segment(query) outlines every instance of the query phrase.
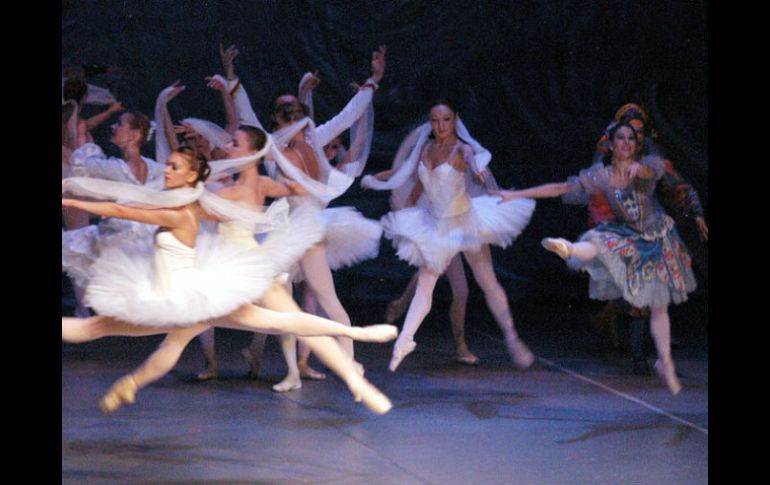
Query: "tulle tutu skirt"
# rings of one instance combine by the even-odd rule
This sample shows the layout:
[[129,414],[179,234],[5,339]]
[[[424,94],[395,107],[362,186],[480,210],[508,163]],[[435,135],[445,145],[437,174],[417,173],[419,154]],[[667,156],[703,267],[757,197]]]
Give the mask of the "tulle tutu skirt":
[[[283,225],[260,238],[262,243],[244,246],[243,242],[202,230],[196,240],[194,265],[172,270],[157,267],[153,238],[128,239],[103,248],[100,255],[92,265],[90,280],[86,290],[86,303],[99,314],[113,317],[134,324],[152,326],[184,326],[227,315],[245,304],[259,301],[266,291],[275,284],[275,279],[290,268],[307,250],[323,239],[324,227],[318,223],[317,208],[303,208],[294,212]],[[161,280],[167,281],[162,287],[157,283]]]
[[141,239],[151,240],[157,226],[144,224],[137,222],[118,219],[106,219],[99,223],[72,230],[63,230],[61,243],[62,255],[62,270],[67,272],[70,277],[81,287],[85,287],[90,278],[91,267],[100,254],[102,248],[107,247],[121,241]]
[[531,199],[515,199],[499,205],[499,198],[488,196],[470,197],[471,207],[465,212],[456,216],[437,218],[423,204],[386,214],[381,220],[385,236],[392,240],[399,258],[417,267],[425,267],[437,273],[443,273],[452,258],[458,253],[464,251],[478,251],[484,243],[506,247],[523,231],[530,219],[535,207],[535,202]]

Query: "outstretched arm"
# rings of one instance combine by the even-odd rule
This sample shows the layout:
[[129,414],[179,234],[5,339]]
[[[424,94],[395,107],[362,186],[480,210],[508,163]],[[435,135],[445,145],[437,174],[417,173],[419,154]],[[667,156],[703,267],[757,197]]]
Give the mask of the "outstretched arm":
[[573,184],[565,183],[550,183],[526,189],[518,190],[510,190],[490,191],[490,195],[501,196],[501,204],[515,198],[551,198],[560,196],[573,191]]
[[124,206],[113,202],[99,202],[62,198],[62,207],[71,207],[83,210],[104,217],[110,217],[131,220],[139,222],[167,227],[173,229],[179,227],[182,220],[182,215],[180,210],[174,209],[147,209]]

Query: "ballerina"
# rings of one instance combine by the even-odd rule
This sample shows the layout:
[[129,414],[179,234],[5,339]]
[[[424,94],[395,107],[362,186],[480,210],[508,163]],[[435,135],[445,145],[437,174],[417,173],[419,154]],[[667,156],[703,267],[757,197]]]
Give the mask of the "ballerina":
[[[475,279],[485,294],[487,305],[505,337],[506,348],[517,366],[527,369],[535,358],[516,332],[505,292],[495,276],[488,244],[506,247],[518,236],[527,224],[534,209],[534,200],[522,200],[510,205],[496,205],[494,196],[469,197],[466,188],[466,170],[475,164],[473,148],[459,140],[458,128],[462,127],[455,109],[447,101],[439,101],[431,105],[429,117],[430,121],[420,127],[406,161],[399,168],[364,177],[361,186],[381,190],[403,189],[404,184],[414,179],[413,174],[417,173],[419,180],[410,191],[403,209],[388,213],[381,219],[385,236],[392,240],[399,258],[419,268],[415,295],[409,306],[403,327],[394,347],[389,369],[394,372],[405,357],[415,349],[414,335],[431,308],[433,291],[439,276],[444,272],[454,256],[462,252],[471,268]],[[424,189],[425,197],[423,204],[415,205]]]
[[640,159],[636,129],[626,121],[620,121],[608,131],[611,144],[609,166],[594,165],[566,182],[547,184],[527,189],[496,192],[503,202],[522,197],[548,198],[569,194],[581,197],[597,193],[603,193],[616,217],[614,221],[602,223],[585,233],[574,243],[561,238],[544,238],[541,245],[563,258],[573,269],[585,269],[590,274],[589,295],[591,299],[608,300],[622,298],[634,307],[651,309],[650,328],[658,355],[654,368],[672,394],[678,394],[683,387],[676,374],[671,354],[669,304],[685,301],[696,286],[690,257],[675,228],[673,219],[666,214],[654,196],[655,187],[665,171],[665,164],[659,156],[651,155]]
[[[306,313],[272,311],[253,305],[271,287],[278,268],[272,256],[256,251],[245,251],[243,247],[218,238],[210,241],[199,241],[198,231],[201,220],[213,218],[242,221],[265,226],[276,215],[258,213],[204,191],[202,182],[209,172],[206,162],[185,148],[169,156],[164,182],[167,190],[162,192],[150,191],[125,184],[74,178],[63,181],[63,190],[92,197],[110,197],[163,208],[154,209],[131,207],[114,203],[62,199],[62,206],[76,207],[104,217],[119,217],[159,226],[152,251],[131,240],[128,245],[107,247],[95,263],[85,296],[99,316],[87,318],[62,318],[62,339],[67,342],[84,342],[110,335],[138,336],[168,333],[175,329],[198,333],[210,325],[271,334],[292,333],[308,337],[341,336],[364,341],[386,341],[394,339],[398,330],[391,326],[350,327]],[[360,375],[350,358],[330,339],[325,356],[331,368],[338,370],[356,399],[381,415],[393,407],[388,399]],[[138,383],[130,373],[116,382],[101,403],[102,410],[109,411],[134,401]]]

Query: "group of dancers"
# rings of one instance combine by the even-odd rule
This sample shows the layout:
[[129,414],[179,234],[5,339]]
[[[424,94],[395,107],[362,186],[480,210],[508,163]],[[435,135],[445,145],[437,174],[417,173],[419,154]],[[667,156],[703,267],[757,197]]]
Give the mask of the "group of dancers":
[[[361,178],[363,188],[391,191],[391,210],[378,221],[366,218],[353,207],[327,207],[363,174],[374,134],[374,95],[385,72],[385,46],[372,53],[371,74],[344,108],[330,120],[317,126],[313,119],[312,89],[320,82],[317,73],[303,76],[298,93],[282,92],[270,102],[272,133],[263,128],[235,71],[236,47],[219,48],[225,74],[207,77],[207,85],[221,94],[228,123],[224,128],[204,119],[187,118],[174,125],[167,105],[186,88],[177,82],[159,93],[153,121],[139,111],[124,111],[112,128],[111,142],[121,150],[122,158],[107,157],[91,138],[88,130],[124,109],[118,101],[76,76],[62,80],[62,269],[71,276],[78,304],[75,317],[62,317],[62,341],[76,343],[112,335],[135,336],[166,334],[158,348],[138,368],[117,380],[99,403],[105,413],[134,402],[137,391],[171,371],[190,340],[200,335],[207,363],[200,379],[217,378],[213,327],[233,328],[255,332],[250,346],[242,351],[253,377],[259,373],[266,334],[278,334],[289,373],[273,389],[282,392],[300,388],[302,379],[322,379],[326,376],[308,365],[310,352],[345,382],[355,399],[380,415],[392,409],[391,401],[364,377],[364,368],[355,358],[353,341],[384,342],[396,339],[388,369],[395,372],[416,346],[415,335],[430,310],[437,279],[446,272],[453,291],[450,319],[459,362],[474,365],[479,359],[468,349],[464,335],[467,283],[460,254],[464,256],[503,335],[506,349],[517,368],[530,368],[535,357],[517,333],[506,293],[495,275],[489,245],[507,247],[524,231],[535,209],[534,198],[563,196],[586,201],[589,196],[604,195],[613,215],[573,242],[557,238],[544,238],[543,246],[591,275],[590,298],[623,300],[651,311],[650,326],[659,357],[654,368],[674,395],[681,389],[671,356],[668,304],[684,301],[695,286],[690,258],[669,217],[654,197],[656,184],[665,174],[665,162],[659,155],[646,153],[642,130],[626,115],[617,116],[605,134],[606,158],[567,181],[523,190],[500,190],[489,167],[491,153],[472,137],[452,103],[442,99],[431,104],[427,121],[409,133],[397,151],[391,169]],[[403,297],[388,305],[386,324],[353,326],[336,293],[331,271],[376,257],[382,235],[391,240],[399,258],[418,268]],[[79,113],[94,93],[108,109],[87,121]],[[139,153],[154,132],[155,161]],[[292,297],[292,284],[302,286],[302,309]],[[350,147],[343,147],[340,135],[350,129]],[[392,323],[405,311],[401,332]],[[88,214],[102,216],[98,224],[89,224]]]

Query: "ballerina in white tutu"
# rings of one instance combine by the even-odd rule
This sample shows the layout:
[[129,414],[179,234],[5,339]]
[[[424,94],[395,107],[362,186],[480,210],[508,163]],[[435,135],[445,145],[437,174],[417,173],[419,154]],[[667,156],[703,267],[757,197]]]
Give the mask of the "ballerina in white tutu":
[[[414,336],[431,307],[433,291],[437,281],[455,255],[462,253],[471,267],[475,279],[483,291],[490,311],[504,334],[506,346],[515,363],[523,369],[531,365],[534,357],[516,332],[505,292],[496,278],[488,245],[494,244],[505,248],[520,234],[529,221],[535,205],[533,200],[522,200],[510,205],[498,205],[495,197],[487,196],[469,197],[466,188],[466,171],[475,164],[473,148],[458,138],[459,119],[456,111],[448,102],[442,101],[433,104],[430,110],[429,122],[420,127],[407,159],[399,168],[364,177],[361,186],[380,190],[400,188],[417,174],[419,179],[409,193],[404,209],[388,213],[381,219],[385,236],[392,240],[399,258],[419,268],[416,291],[409,307],[401,333],[395,344],[389,369],[394,372],[405,357],[416,348]],[[425,197],[422,204],[415,205],[424,189]]]
[[[68,172],[66,177],[88,177],[112,180],[160,189],[163,185],[164,166],[150,158],[142,156],[140,151],[143,144],[152,137],[153,131],[150,120],[143,114],[137,111],[127,111],[121,115],[118,121],[111,126],[112,130],[111,142],[120,149],[122,158],[107,157],[99,146],[89,141],[75,150],[69,155],[67,163]],[[100,252],[100,247],[114,238],[136,238],[149,237],[156,227],[136,222],[117,219],[103,219],[98,224],[62,231],[62,270],[67,272],[72,280],[79,307],[75,314],[79,316],[86,316],[90,314],[82,302],[82,295],[89,276],[91,265]],[[78,210],[63,207],[63,212]],[[77,211],[87,216],[86,212]]]
[[682,387],[676,374],[671,354],[670,323],[667,305],[684,301],[696,286],[690,257],[675,228],[673,219],[666,214],[654,196],[655,186],[666,171],[663,159],[656,155],[641,156],[638,149],[639,138],[634,127],[627,121],[621,121],[609,130],[611,165],[598,164],[581,171],[579,177],[570,177],[567,182],[547,184],[527,189],[498,192],[503,201],[513,201],[520,197],[549,198],[568,194],[575,199],[601,193],[606,197],[615,219],[600,224],[585,233],[574,243],[561,238],[545,238],[542,242],[543,246],[566,260],[572,269],[585,269],[590,274],[589,295],[591,299],[608,300],[622,298],[635,307],[651,309],[650,327],[659,357],[654,367],[672,394],[677,394]]
[[[63,181],[63,191],[94,197],[112,197],[166,208],[154,209],[131,207],[114,203],[62,199],[62,206],[75,207],[106,217],[119,217],[159,226],[152,249],[132,241],[127,246],[106,248],[95,264],[86,292],[86,299],[100,315],[87,319],[62,317],[62,339],[67,342],[83,342],[110,335],[138,336],[168,333],[174,330],[189,330],[194,336],[209,325],[273,334],[292,333],[308,337],[340,336],[367,341],[387,341],[396,337],[397,329],[391,326],[350,327],[312,315],[296,312],[274,312],[249,303],[260,299],[273,286],[275,276],[285,262],[274,255],[252,250],[221,238],[207,239],[198,235],[200,219],[214,218],[253,224],[258,231],[260,226],[274,226],[280,218],[271,208],[266,215],[206,192],[202,184],[208,170],[205,160],[195,157],[190,149],[180,149],[169,157],[164,181],[168,191],[156,192],[125,184],[75,178]],[[355,397],[377,413],[386,413],[392,406],[389,400],[360,375],[351,358],[344,353],[333,339],[327,339],[321,354],[329,366],[338,371]],[[101,403],[102,410],[111,411],[134,401],[138,383],[130,373],[116,382]]]
[[[360,87],[359,91],[338,115],[317,128],[295,96],[278,96],[273,105],[272,118],[278,129],[272,133],[277,151],[288,149],[285,157],[274,157],[269,154],[264,159],[269,176],[280,181],[294,181],[303,187],[310,195],[299,197],[288,197],[293,210],[306,204],[324,209],[318,216],[326,229],[324,240],[306,252],[299,264],[299,272],[295,272],[295,280],[303,279],[317,298],[320,306],[331,319],[350,326],[350,319],[336,293],[331,272],[331,267],[340,267],[377,256],[382,229],[377,221],[370,220],[351,207],[326,208],[330,201],[342,195],[355,179],[331,166],[324,155],[322,147],[364,115],[370,104],[373,93],[382,77],[385,67],[385,46],[372,53],[372,76]],[[245,91],[237,80],[231,89],[241,124],[262,127],[251,106]],[[288,376],[279,384],[282,390],[297,389],[301,384],[297,366],[290,366]],[[353,356],[353,342],[343,338],[340,342],[349,354]],[[287,353],[289,346],[288,341],[281,346]]]

